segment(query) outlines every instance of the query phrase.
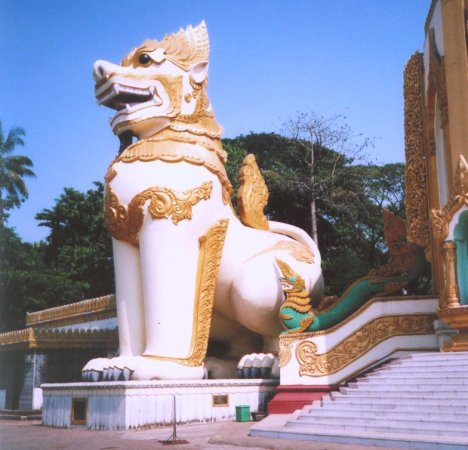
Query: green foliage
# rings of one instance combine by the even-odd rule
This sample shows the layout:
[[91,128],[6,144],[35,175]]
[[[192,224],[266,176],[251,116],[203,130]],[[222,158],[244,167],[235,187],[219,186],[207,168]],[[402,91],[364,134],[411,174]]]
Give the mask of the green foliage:
[[12,228],[2,227],[0,234],[0,331],[4,331],[23,327],[26,313],[79,300],[84,287],[84,283],[71,280],[67,275],[46,265],[43,257],[45,249],[45,244],[34,245],[23,242]]
[[25,313],[65,304],[114,292],[113,264],[111,246],[111,239],[105,227],[103,217],[103,185],[95,182],[95,188],[83,193],[67,187],[51,209],[45,209],[36,215],[41,225],[49,228],[50,232],[45,242],[34,244],[23,243],[13,229],[2,226],[0,234],[0,331],[24,327]]
[[108,294],[114,291],[114,282],[111,239],[104,223],[104,208],[103,204],[104,188],[102,183],[94,182],[96,188],[83,193],[71,188],[65,188],[63,194],[57,199],[53,209],[44,209],[36,215],[39,225],[50,228],[50,232],[46,239],[47,244],[45,254],[45,260],[48,265],[66,274],[72,281],[81,282],[83,287],[82,296],[88,298]]
[[11,129],[6,137],[4,135],[0,121],[0,221],[3,225],[8,217],[7,211],[17,207],[28,197],[28,191],[23,177],[36,177],[32,170],[33,162],[26,156],[12,154],[17,146],[23,146],[25,132],[22,128],[16,127]]
[[238,176],[240,168],[244,159],[247,155],[246,149],[242,146],[238,144],[234,143],[229,140],[225,140],[223,143],[223,148],[228,154],[228,159],[225,167],[228,177],[231,182],[233,187],[232,203],[235,209],[237,206],[237,195],[239,187],[239,178]]

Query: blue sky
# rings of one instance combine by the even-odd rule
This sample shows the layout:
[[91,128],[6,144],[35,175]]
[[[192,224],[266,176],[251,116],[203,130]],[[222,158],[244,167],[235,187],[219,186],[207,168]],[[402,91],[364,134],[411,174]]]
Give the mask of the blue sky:
[[112,111],[95,104],[91,71],[95,60],[103,58],[118,63],[125,53],[148,38],[159,38],[189,24],[195,25],[205,18],[211,41],[209,94],[218,120],[225,128],[225,138],[251,132],[278,132],[285,121],[299,112],[314,112],[327,117],[336,114],[344,115],[353,131],[375,139],[375,148],[369,155],[372,162],[384,163],[404,160],[403,114],[403,69],[408,58],[423,47],[424,23],[431,0],[201,0],[197,1],[169,0],[60,0],[0,0],[0,118],[5,132],[15,125],[26,129],[26,146],[17,150],[33,159],[37,179],[27,180],[30,196],[20,209],[12,213],[9,222],[25,241],[35,241],[45,237],[49,229],[38,227],[34,215],[44,208],[51,208],[65,186],[83,190],[91,189],[93,180],[101,180],[118,147],[118,142],[107,123]]

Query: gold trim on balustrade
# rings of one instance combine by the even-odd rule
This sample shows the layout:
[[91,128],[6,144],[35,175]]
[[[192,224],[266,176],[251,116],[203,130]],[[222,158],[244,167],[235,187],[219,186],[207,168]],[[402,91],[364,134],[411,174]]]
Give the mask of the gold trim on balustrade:
[[342,341],[327,353],[319,354],[317,345],[313,342],[307,340],[298,344],[295,353],[300,366],[299,371],[300,376],[319,377],[334,374],[348,366],[382,342],[392,337],[430,334],[434,334],[434,326],[435,314],[416,314],[414,315],[400,315],[379,317],[363,326],[349,337]]
[[48,324],[46,325],[61,326],[68,325],[82,321],[99,320],[106,318],[115,317],[116,311],[115,295],[112,294],[104,296],[98,297],[43,310],[26,314],[26,326]]
[[279,338],[279,364],[281,368],[285,367],[289,362],[292,355],[291,351],[292,345],[296,342],[311,338],[330,334],[335,332],[361,314],[368,308],[375,303],[383,302],[396,301],[423,300],[434,300],[436,296],[422,295],[420,296],[400,296],[376,297],[372,299],[344,320],[338,324],[325,330],[290,334],[282,334]]
[[117,330],[85,330],[81,329],[61,330],[41,329],[25,328],[27,329],[17,330],[0,334],[0,350],[33,349],[48,349],[71,348],[94,348],[103,346],[108,347],[116,347],[118,344]]

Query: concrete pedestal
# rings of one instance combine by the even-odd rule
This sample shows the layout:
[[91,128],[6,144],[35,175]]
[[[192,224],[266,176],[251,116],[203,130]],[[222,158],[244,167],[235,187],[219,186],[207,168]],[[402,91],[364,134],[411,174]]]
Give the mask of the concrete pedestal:
[[43,384],[43,408],[42,415],[43,425],[55,427],[85,427],[92,429],[121,430],[171,424],[173,419],[174,403],[175,399],[177,423],[231,420],[235,418],[236,406],[248,405],[251,412],[266,411],[266,405],[276,390],[277,382],[272,380],[252,379],[254,380],[205,380],[183,381],[146,381],[51,384]]

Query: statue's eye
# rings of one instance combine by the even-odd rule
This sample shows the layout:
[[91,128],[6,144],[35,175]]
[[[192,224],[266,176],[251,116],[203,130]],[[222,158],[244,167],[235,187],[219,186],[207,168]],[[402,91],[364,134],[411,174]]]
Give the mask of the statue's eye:
[[143,53],[139,55],[138,60],[141,65],[145,66],[149,65],[152,61],[151,57],[147,54],[145,53]]

